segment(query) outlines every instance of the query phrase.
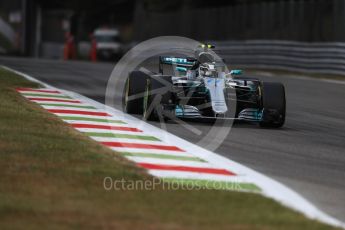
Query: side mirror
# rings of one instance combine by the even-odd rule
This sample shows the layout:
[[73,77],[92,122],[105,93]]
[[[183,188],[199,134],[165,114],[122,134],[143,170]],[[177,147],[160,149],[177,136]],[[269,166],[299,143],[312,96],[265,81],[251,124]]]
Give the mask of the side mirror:
[[244,72],[241,70],[231,70],[230,73],[232,75],[240,75]]

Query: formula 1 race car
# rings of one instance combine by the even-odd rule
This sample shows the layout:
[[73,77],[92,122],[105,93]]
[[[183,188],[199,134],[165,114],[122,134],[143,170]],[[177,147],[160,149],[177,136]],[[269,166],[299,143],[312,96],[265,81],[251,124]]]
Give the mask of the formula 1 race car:
[[[194,118],[231,119],[257,122],[263,127],[273,127],[277,128],[283,126],[285,119],[286,104],[284,87],[281,83],[273,82],[264,82],[258,79],[241,76],[241,70],[233,70],[225,72],[226,67],[224,63],[216,59],[210,49],[214,47],[210,45],[201,45],[201,49],[195,54],[195,57],[185,57],[159,56],[159,73],[138,70],[130,72],[126,82],[123,98],[124,111],[130,114],[138,114],[142,115],[144,119],[150,120],[182,118]],[[163,65],[172,65],[175,69],[177,74],[163,75]]]

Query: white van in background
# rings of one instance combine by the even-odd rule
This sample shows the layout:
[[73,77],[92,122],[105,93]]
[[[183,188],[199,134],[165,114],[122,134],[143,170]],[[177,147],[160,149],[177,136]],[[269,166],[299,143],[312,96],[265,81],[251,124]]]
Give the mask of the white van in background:
[[123,45],[119,30],[112,28],[99,28],[94,31],[93,35],[96,42],[97,56],[98,59],[103,60],[114,60],[118,59],[122,56],[123,52]]

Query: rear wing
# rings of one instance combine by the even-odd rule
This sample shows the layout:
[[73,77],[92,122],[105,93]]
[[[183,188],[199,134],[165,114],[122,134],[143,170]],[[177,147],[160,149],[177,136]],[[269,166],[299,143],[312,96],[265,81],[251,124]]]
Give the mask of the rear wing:
[[176,67],[185,67],[183,68],[189,69],[193,67],[197,61],[195,58],[185,57],[164,56],[163,56],[159,56],[159,71],[162,75],[163,73],[163,65],[176,65]]

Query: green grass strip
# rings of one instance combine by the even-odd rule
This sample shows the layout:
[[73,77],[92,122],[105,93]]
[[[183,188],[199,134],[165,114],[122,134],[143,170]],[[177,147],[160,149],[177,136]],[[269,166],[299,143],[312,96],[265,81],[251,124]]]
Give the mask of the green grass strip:
[[39,103],[40,105],[47,106],[51,106],[66,107],[81,108],[96,109],[95,107],[91,106],[76,105],[62,104],[55,104],[43,103]]
[[124,156],[130,156],[145,157],[150,158],[167,159],[175,160],[188,161],[192,161],[205,162],[205,161],[201,159],[196,157],[180,156],[170,155],[162,154],[144,153],[126,152],[118,152]]
[[43,94],[27,93],[22,93],[23,95],[28,96],[38,96],[42,97],[57,98],[62,98],[71,99],[71,97],[63,95],[47,95]]
[[104,133],[90,132],[86,132],[84,133],[90,136],[101,137],[109,137],[120,138],[137,139],[144,140],[157,141],[161,141],[158,138],[151,136],[136,135],[128,134],[124,134],[108,133]]
[[172,183],[177,183],[188,188],[194,187],[194,188],[198,187],[204,189],[226,190],[239,191],[241,191],[260,192],[261,190],[259,187],[252,183],[231,182],[221,181],[204,180],[190,179],[167,178],[166,177],[165,179],[164,177],[163,182]]
[[76,116],[77,117],[71,116],[58,116],[62,119],[65,120],[69,120],[86,121],[93,121],[98,122],[111,123],[126,124],[125,122],[118,120],[111,120],[99,118],[80,117]]

